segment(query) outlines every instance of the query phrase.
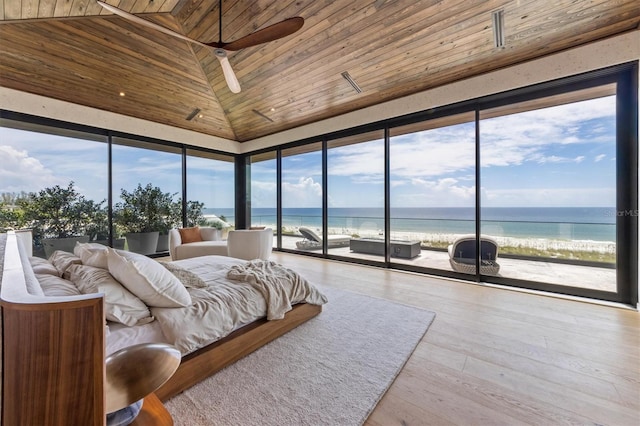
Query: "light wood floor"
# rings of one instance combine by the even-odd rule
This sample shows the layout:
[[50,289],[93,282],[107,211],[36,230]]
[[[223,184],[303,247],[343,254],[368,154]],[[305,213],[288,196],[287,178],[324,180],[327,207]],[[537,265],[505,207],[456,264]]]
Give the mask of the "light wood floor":
[[640,314],[636,311],[494,288],[413,274],[323,260],[292,254],[274,253],[272,259],[300,273],[313,283],[339,288],[424,308],[436,312],[435,320],[396,380],[366,422],[367,426],[412,425],[554,425],[558,424],[591,425],[640,425]]

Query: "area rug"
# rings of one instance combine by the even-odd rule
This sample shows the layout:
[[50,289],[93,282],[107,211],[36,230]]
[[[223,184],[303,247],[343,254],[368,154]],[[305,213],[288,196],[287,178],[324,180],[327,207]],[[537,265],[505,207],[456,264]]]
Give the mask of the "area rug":
[[361,425],[387,390],[427,330],[436,315],[432,312],[384,300],[330,288],[320,287],[329,299],[321,314],[165,403],[177,426],[222,425],[228,426],[343,425]]

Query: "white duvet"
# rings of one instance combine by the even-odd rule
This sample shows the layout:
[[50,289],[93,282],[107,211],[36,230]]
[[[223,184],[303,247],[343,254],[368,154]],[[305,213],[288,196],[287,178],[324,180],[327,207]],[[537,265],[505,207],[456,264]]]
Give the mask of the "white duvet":
[[307,281],[296,273],[273,262],[254,261],[250,262],[223,256],[204,256],[167,263],[168,268],[182,280],[191,296],[193,305],[183,308],[151,308],[151,312],[158,322],[165,336],[183,355],[194,351],[224,337],[240,326],[268,316],[272,319],[282,318],[285,312],[291,309],[291,305],[303,302],[318,305],[328,302],[326,297]]

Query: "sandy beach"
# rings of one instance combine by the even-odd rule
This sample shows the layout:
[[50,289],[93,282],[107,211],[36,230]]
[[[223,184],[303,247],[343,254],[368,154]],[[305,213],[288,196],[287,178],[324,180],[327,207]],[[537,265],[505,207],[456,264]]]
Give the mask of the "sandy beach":
[[[574,240],[539,238],[521,238],[504,236],[488,235],[495,239],[500,247],[512,247],[526,249],[533,249],[543,251],[555,251],[590,252],[605,254],[616,254],[616,243],[608,241]],[[468,234],[442,233],[395,232],[391,232],[391,240],[410,241],[421,241],[425,245],[430,245],[441,246],[450,244],[460,237]],[[331,235],[356,235],[361,238],[382,238],[382,232],[374,230],[352,230],[348,228],[329,228],[327,232]],[[316,233],[321,233],[321,229],[315,229]]]

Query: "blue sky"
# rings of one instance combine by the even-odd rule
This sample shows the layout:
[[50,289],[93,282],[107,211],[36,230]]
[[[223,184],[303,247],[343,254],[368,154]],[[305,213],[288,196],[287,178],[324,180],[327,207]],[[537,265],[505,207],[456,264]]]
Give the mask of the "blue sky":
[[[615,97],[607,97],[483,120],[481,122],[481,183],[482,206],[490,207],[615,207]],[[391,207],[473,207],[475,202],[475,132],[473,122],[394,137],[391,142]],[[383,143],[379,140],[330,150],[328,154],[328,198],[330,207],[383,207]],[[283,207],[321,207],[321,185],[320,152],[283,158]],[[253,198],[253,207],[275,207],[275,160],[266,164],[255,164],[253,172],[255,190],[260,188],[260,195]]]
[[[74,180],[76,189],[87,197],[96,201],[107,199],[107,144],[66,137],[24,131],[0,127],[0,154],[2,161],[0,168],[0,192],[38,191],[43,188],[58,185],[65,186]],[[140,182],[144,187],[148,182],[171,194],[176,193],[176,201],[181,195],[181,158],[179,154],[113,145],[113,185],[115,198],[119,196],[121,187],[132,192]],[[234,163],[189,156],[187,160],[188,199],[203,201],[206,207],[234,207]]]
[[[615,205],[615,97],[606,97],[481,121],[481,190],[483,207],[611,207]],[[465,123],[396,137],[391,141],[391,207],[470,207],[474,205],[475,185],[474,123]],[[36,191],[45,187],[75,181],[77,189],[88,197],[97,201],[106,198],[106,144],[12,129],[2,127],[0,131],[0,192]],[[383,145],[381,139],[329,150],[329,182],[328,195],[330,207],[383,207]],[[180,192],[180,160],[177,154],[118,147],[114,151],[114,188],[117,195],[121,186],[131,190],[138,184],[150,182],[166,192]],[[320,151],[283,158],[283,207],[320,207],[322,198]],[[188,157],[188,198],[204,201],[207,207],[233,207],[233,163]],[[275,207],[275,160],[253,164],[252,170],[252,207]]]

